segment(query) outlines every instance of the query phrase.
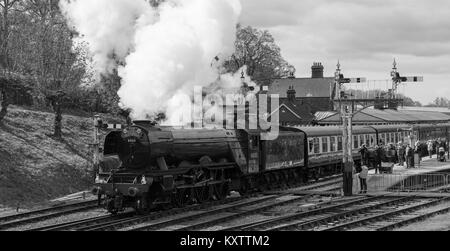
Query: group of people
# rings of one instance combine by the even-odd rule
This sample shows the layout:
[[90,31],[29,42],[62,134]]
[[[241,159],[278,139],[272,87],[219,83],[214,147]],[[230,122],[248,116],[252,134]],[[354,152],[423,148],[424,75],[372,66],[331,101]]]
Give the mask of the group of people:
[[404,167],[406,163],[408,169],[416,167],[416,163],[415,155],[419,154],[419,162],[427,154],[431,159],[434,153],[438,153],[443,147],[444,151],[449,151],[449,144],[446,140],[439,139],[435,140],[431,140],[426,143],[422,143],[418,141],[413,145],[400,142],[396,145],[392,144],[385,145],[381,143],[375,147],[375,149],[371,151],[363,144],[359,151],[362,158],[362,166],[358,176],[360,180],[361,192],[362,194],[367,193],[367,181],[370,166],[374,169],[376,174],[381,173],[382,166],[382,162],[387,162],[396,163]]
[[416,165],[415,160],[415,154],[419,153],[420,149],[420,145],[417,141],[413,148],[410,144],[404,144],[403,142],[399,142],[397,145],[397,162],[393,162],[398,164],[403,167],[404,167],[406,162],[406,165],[408,169],[413,168],[415,168]]
[[440,139],[436,139],[434,140],[429,140],[427,143],[427,149],[429,158],[431,159],[433,158],[433,154],[438,154],[438,160],[440,156],[439,155],[440,153],[444,153],[445,154],[449,149],[449,143],[445,140]]

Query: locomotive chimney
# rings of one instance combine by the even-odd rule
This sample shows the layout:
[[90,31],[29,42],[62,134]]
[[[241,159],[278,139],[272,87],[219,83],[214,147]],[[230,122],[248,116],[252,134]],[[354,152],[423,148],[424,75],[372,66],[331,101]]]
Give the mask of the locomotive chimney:
[[324,68],[322,64],[323,63],[315,63],[317,62],[313,63],[312,70],[312,78],[324,78]]

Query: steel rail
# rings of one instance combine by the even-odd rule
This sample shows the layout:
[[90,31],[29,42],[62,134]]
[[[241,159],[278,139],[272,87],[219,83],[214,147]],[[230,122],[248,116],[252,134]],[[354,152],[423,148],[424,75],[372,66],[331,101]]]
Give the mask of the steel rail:
[[32,211],[24,213],[17,214],[3,217],[0,218],[0,223],[7,222],[8,222],[19,219],[33,216],[41,214],[48,213],[55,211],[62,210],[76,206],[88,206],[94,204],[98,204],[98,200],[89,200],[91,201],[87,201],[78,203],[73,203],[65,205],[52,207],[45,208]]
[[403,220],[387,226],[376,229],[376,231],[390,231],[404,226],[423,221],[427,219],[438,215],[445,214],[450,212],[450,206],[446,208],[442,209],[420,215],[409,219]]
[[239,213],[238,213],[231,215],[222,217],[208,221],[190,225],[191,226],[184,227],[177,230],[178,231],[194,231],[200,229],[205,228],[219,224],[223,222],[227,222],[236,219],[250,215],[251,215],[266,211],[279,206],[282,206],[297,202],[302,201],[306,199],[311,196],[301,196],[303,197],[295,198],[288,200],[277,202],[254,209]]
[[231,205],[228,205],[222,208],[215,209],[204,212],[200,212],[187,216],[182,217],[175,219],[167,220],[137,228],[132,229],[132,231],[148,231],[152,230],[159,229],[173,225],[177,223],[184,222],[197,219],[203,217],[225,212],[239,208],[255,205],[277,198],[277,196],[269,196],[271,197],[252,201],[239,203]]
[[[181,214],[190,211],[201,210],[210,207],[224,205],[237,202],[238,204],[229,205],[223,208],[217,209],[217,211],[224,210],[227,208],[245,204],[252,205],[250,204],[270,200],[276,198],[276,196],[265,196],[256,200],[254,196],[242,198],[234,198],[221,201],[218,201],[205,204],[195,205],[183,208],[179,208],[167,211],[163,211],[158,213],[144,216],[138,216],[134,218],[128,219],[118,222],[110,224],[104,225],[95,226],[87,228],[79,229],[79,231],[102,231],[115,230],[141,224],[144,223],[167,216]],[[132,229],[136,231],[141,230],[142,231],[146,229],[140,228],[138,229]],[[254,199],[251,201],[241,202],[248,199]]]
[[323,231],[339,231],[346,230],[350,228],[357,227],[361,225],[365,225],[365,224],[379,221],[388,218],[419,210],[423,208],[434,206],[443,202],[450,199],[450,198],[445,198],[447,199],[437,199],[430,202],[426,202],[421,204],[412,206],[398,210],[393,211],[372,216],[361,219],[347,223],[332,227],[322,230]]
[[354,205],[378,200],[387,197],[383,196],[377,196],[375,197],[364,198],[360,199],[360,198],[335,205],[333,205],[317,209],[286,216],[275,218],[276,219],[267,220],[246,226],[238,229],[234,228],[233,230],[246,231],[251,231],[258,230],[261,228],[265,228],[281,224],[279,223],[288,222],[307,217],[315,216],[315,215],[324,213]]
[[93,205],[89,206],[81,206],[76,208],[68,209],[62,211],[46,214],[33,217],[29,218],[12,221],[0,224],[0,230],[2,230],[16,227],[24,225],[43,221],[59,217],[64,215],[68,215],[77,213],[87,211],[98,208],[98,205]]

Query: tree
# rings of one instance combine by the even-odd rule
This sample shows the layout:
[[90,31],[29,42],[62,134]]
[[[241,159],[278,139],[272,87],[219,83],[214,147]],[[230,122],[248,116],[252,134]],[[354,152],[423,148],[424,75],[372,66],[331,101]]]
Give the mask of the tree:
[[10,80],[10,65],[9,40],[11,33],[10,29],[11,23],[11,17],[10,13],[15,7],[19,0],[0,0],[0,7],[2,8],[1,21],[1,33],[0,37],[1,41],[0,56],[0,64],[2,68],[2,79],[0,85],[0,93],[2,98],[0,114],[0,121],[2,121],[7,114],[9,104],[10,104],[9,100]]
[[80,91],[80,85],[87,75],[86,66],[87,58],[87,54],[83,44],[74,44],[73,38],[73,34],[68,27],[64,18],[60,12],[57,0],[29,0],[21,2],[21,22],[18,23],[16,28],[21,31],[15,34],[14,41],[16,41],[14,48],[14,65],[15,71],[30,75],[35,79],[34,88],[34,94],[36,103],[45,104],[51,104],[55,113],[55,123],[54,134],[55,138],[61,139],[62,135],[62,106],[68,94]]
[[442,97],[437,97],[434,101],[434,102],[426,106],[431,107],[450,107],[450,100],[446,98]]
[[266,30],[259,30],[250,26],[244,27],[238,24],[235,47],[235,52],[232,56],[231,59],[225,62],[224,66],[227,72],[235,72],[246,65],[247,67],[247,74],[252,77],[255,81],[289,76],[290,71],[295,71],[294,67],[287,62],[282,56],[280,47],[276,43],[272,35]]

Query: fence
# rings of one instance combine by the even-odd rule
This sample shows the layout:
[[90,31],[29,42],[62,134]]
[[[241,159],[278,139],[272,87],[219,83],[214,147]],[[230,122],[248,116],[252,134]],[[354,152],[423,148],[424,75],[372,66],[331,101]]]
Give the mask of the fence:
[[411,176],[407,175],[370,175],[368,181],[369,191],[374,192],[381,192],[385,191],[392,192],[424,192],[429,191],[436,190],[443,187],[449,186],[450,174],[443,173],[441,174],[420,174]]

